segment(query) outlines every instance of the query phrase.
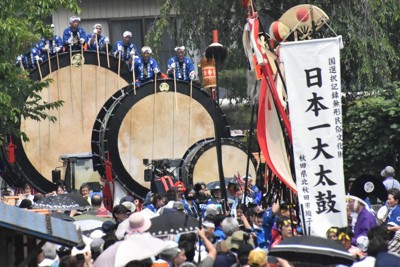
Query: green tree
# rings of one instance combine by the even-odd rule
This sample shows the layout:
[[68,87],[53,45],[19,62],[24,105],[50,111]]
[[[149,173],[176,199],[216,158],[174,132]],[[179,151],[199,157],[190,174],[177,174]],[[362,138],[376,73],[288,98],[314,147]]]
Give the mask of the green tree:
[[[389,0],[385,1],[377,0],[356,1],[330,0],[309,1],[287,0],[273,0],[269,1],[255,1],[257,11],[263,23],[264,30],[268,31],[271,22],[279,18],[291,7],[301,4],[312,4],[321,8],[330,18],[329,25],[321,32],[321,36],[329,37],[336,34],[342,35],[344,46],[341,52],[342,86],[347,98],[354,99],[375,86],[381,86],[389,82],[399,80],[400,38],[397,32],[400,18],[400,2],[396,0]],[[162,6],[160,19],[146,37],[148,42],[154,45],[160,44],[161,33],[167,28],[172,29],[171,11],[175,9],[180,27],[180,29],[176,35],[180,43],[184,43],[189,47],[203,51],[212,42],[212,29],[218,29],[220,33],[220,42],[229,48],[228,57],[223,69],[243,69],[247,66],[241,42],[243,27],[246,20],[247,12],[242,8],[240,0],[205,0],[201,1],[179,0],[166,0]],[[245,87],[238,83],[237,88],[245,91]],[[240,76],[244,81],[246,76]],[[221,87],[225,83],[221,81]]]
[[11,1],[0,1],[0,79],[2,82],[0,84],[0,142],[3,142],[7,134],[11,133],[18,135],[22,135],[25,140],[29,139],[25,134],[20,132],[19,127],[20,118],[30,118],[36,120],[41,120],[48,119],[53,122],[57,119],[53,116],[49,116],[46,112],[47,110],[57,108],[62,105],[62,101],[47,103],[42,100],[38,93],[51,82],[50,80],[38,81],[34,81],[30,79],[27,72],[17,68],[15,64],[17,56],[28,51],[40,37],[50,34],[50,26],[44,24],[45,19],[49,18],[56,9],[61,8],[65,8],[76,13],[80,11],[76,0],[29,0],[25,1],[11,0]]
[[352,176],[356,177],[362,174],[378,174],[381,169],[388,165],[393,166],[398,169],[400,168],[400,87],[400,82],[395,82],[387,85],[382,88],[375,88],[371,89],[372,93],[368,96],[347,103],[343,118],[344,130],[344,159],[345,171],[348,177]]

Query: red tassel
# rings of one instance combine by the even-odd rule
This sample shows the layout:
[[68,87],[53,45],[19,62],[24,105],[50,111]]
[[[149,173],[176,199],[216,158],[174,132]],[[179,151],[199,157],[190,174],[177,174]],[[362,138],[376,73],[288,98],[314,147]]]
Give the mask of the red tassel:
[[12,143],[12,138],[10,135],[10,142],[7,147],[8,157],[9,164],[10,163],[15,163],[15,150],[17,147],[16,145]]
[[111,182],[113,181],[112,170],[112,165],[110,160],[109,159],[109,153],[107,153],[107,160],[105,162],[105,174],[107,182]]

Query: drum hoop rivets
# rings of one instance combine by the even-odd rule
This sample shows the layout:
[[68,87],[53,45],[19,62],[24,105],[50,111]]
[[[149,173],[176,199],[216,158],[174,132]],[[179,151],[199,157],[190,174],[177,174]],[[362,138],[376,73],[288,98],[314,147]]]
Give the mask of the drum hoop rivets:
[[71,65],[76,67],[80,67],[84,64],[85,60],[83,56],[79,53],[72,55]]
[[169,91],[169,84],[165,82],[162,82],[159,86],[160,91],[163,92]]

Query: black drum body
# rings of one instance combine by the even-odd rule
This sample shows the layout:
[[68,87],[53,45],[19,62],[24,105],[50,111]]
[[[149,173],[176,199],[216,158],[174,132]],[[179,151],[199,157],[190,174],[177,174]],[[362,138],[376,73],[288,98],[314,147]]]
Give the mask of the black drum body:
[[181,159],[188,147],[202,139],[214,137],[214,124],[215,112],[221,119],[220,127],[223,137],[230,137],[229,127],[222,112],[211,99],[207,93],[196,85],[181,81],[168,80],[153,81],[143,84],[140,88],[136,88],[136,94],[132,85],[127,86],[113,95],[101,109],[94,124],[92,138],[92,146],[95,168],[103,176],[105,172],[105,163],[109,156],[114,175],[123,186],[141,196],[145,195],[150,188],[150,182],[145,181],[144,174],[146,167],[143,162],[150,162],[165,159]]
[[[182,180],[187,184],[193,184],[200,182],[210,183],[219,180],[219,175],[217,162],[216,141],[213,137],[207,139],[201,140],[190,147],[184,155],[182,164],[180,169]],[[222,152],[222,157],[223,169],[225,177],[231,177],[239,175],[242,177],[246,174],[247,163],[248,159],[248,148],[236,140],[229,138],[221,138]],[[257,161],[253,154],[250,154],[249,163],[249,174],[255,179],[257,171]]]
[[[121,88],[132,82],[132,75],[126,66],[122,64],[118,76],[118,60],[113,57],[90,51],[83,52],[84,63],[80,51],[73,51],[73,54],[65,53],[54,56],[48,61],[41,62],[40,68],[35,69],[29,74],[32,79],[37,80],[51,78],[53,81],[48,88],[44,88],[40,94],[44,102],[52,102],[58,100],[63,100],[65,104],[58,110],[52,110],[48,113],[57,117],[57,121],[53,123],[46,121],[40,122],[28,119],[21,119],[20,127],[22,131],[26,132],[31,141],[25,142],[15,136],[12,140],[17,146],[15,153],[16,163],[8,164],[4,146],[3,150],[4,174],[7,181],[16,186],[20,186],[25,182],[32,184],[35,188],[43,192],[47,192],[55,189],[52,180],[52,170],[61,165],[59,159],[61,155],[91,151],[91,136],[93,124],[99,111],[106,100]],[[108,60],[111,66],[108,67]]]

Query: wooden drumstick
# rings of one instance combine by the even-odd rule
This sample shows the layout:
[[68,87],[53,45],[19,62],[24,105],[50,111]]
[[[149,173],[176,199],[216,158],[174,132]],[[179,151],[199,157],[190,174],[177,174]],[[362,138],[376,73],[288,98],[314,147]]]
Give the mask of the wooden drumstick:
[[[59,62],[58,52],[56,51],[57,68],[57,88],[58,100],[60,100],[60,88],[59,84],[60,82],[59,75],[59,71],[60,67]],[[58,109],[58,119],[57,117],[59,124],[59,131],[61,130],[60,115],[60,109]]]
[[189,115],[189,120],[188,137],[188,146],[189,148],[191,144],[190,143],[190,138],[191,126],[191,122],[192,106],[192,85],[193,81],[191,79],[190,84],[190,98]]
[[25,70],[22,62],[22,59],[17,60],[19,61],[20,67],[22,70]]
[[[136,95],[136,88],[135,79],[136,81],[135,74],[135,61],[133,56],[135,55],[131,55],[132,57],[132,73],[133,81],[134,95]],[[134,51],[134,49],[131,50]]]
[[48,62],[49,68],[49,72],[52,73],[51,62],[49,49],[47,49]]
[[110,68],[109,54],[108,45],[108,40],[106,43],[106,48],[107,60],[108,68]]
[[99,46],[98,42],[97,33],[95,37],[96,43],[97,57],[98,63],[98,67],[100,67],[100,61],[99,50]]
[[177,114],[177,115],[179,114],[178,110],[177,95],[176,79],[176,76],[175,69],[173,69],[174,85],[174,91],[175,103]]
[[70,44],[70,80],[69,84],[70,88],[71,104],[72,114],[74,111],[73,98],[72,85],[71,87],[72,77],[72,44]]
[[42,80],[42,74],[40,64],[38,59],[36,62],[39,72],[40,76],[40,80]]
[[119,53],[118,62],[118,76],[117,85],[118,89],[120,88],[119,83],[120,75],[120,71],[121,57],[121,52],[119,49],[118,55]]

